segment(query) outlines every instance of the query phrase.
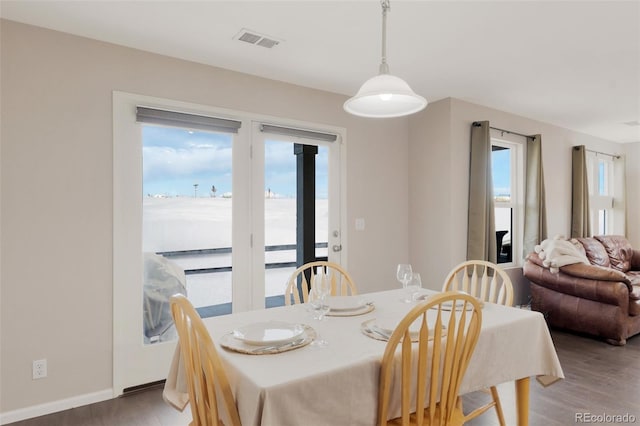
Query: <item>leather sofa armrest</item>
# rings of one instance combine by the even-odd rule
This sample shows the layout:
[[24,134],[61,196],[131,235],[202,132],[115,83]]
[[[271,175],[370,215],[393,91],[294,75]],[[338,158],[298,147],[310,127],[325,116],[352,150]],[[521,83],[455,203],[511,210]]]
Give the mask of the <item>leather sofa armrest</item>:
[[610,268],[602,267],[597,265],[575,264],[562,266],[559,270],[574,277],[602,281],[617,281],[625,283],[631,291],[631,283],[628,277],[623,272]]
[[[626,284],[628,289],[631,291],[633,290],[631,281],[625,273],[615,269],[591,264],[576,263],[563,266],[559,268],[560,271],[577,278],[582,278],[590,280],[605,281],[622,282]],[[531,253],[526,259],[540,267],[545,268],[537,253]]]
[[630,292],[630,285],[625,282],[617,281],[609,281],[589,279],[570,275],[561,270],[557,273],[552,273],[547,269],[535,263],[530,255],[523,267],[523,274],[530,281],[536,284],[554,291],[580,298],[622,307],[625,312],[628,308]]

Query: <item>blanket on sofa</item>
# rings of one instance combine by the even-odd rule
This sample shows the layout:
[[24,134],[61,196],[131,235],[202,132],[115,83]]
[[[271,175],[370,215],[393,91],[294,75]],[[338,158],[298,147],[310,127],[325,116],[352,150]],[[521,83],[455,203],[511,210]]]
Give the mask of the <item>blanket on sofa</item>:
[[534,250],[542,261],[544,266],[549,269],[551,273],[557,273],[560,267],[571,264],[580,263],[589,265],[590,263],[586,255],[579,250],[572,242],[557,236],[555,239],[547,239],[535,246]]

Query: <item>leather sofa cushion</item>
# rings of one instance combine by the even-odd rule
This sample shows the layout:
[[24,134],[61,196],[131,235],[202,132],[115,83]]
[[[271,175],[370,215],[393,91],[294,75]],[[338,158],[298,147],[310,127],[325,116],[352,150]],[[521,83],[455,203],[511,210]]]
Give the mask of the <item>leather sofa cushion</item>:
[[586,255],[586,251],[584,246],[581,244],[579,240],[575,238],[571,238],[569,241],[575,246],[582,255]]
[[616,235],[607,235],[603,236],[594,236],[595,239],[602,243],[608,255],[611,267],[620,271],[625,272],[630,269],[630,262],[633,255],[633,250],[630,243],[628,241],[624,236]]
[[586,255],[591,264],[606,267],[610,267],[611,265],[609,260],[609,256],[605,248],[599,241],[594,238],[576,238],[583,246],[585,250]]
[[636,270],[640,271],[640,250],[636,249],[635,248],[632,252],[632,257],[630,261],[632,270]]
[[640,300],[640,285],[634,285],[630,294],[630,299],[636,300]]
[[629,315],[631,316],[635,316],[640,315],[640,300],[636,299],[630,299],[629,308]]
[[627,271],[626,276],[630,283],[631,284],[635,286],[640,286],[640,271]]

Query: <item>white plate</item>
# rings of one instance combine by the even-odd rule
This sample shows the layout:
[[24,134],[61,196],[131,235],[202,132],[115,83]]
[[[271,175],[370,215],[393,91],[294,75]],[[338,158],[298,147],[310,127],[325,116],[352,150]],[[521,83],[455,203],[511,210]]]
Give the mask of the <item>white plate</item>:
[[366,303],[364,299],[360,297],[356,296],[331,296],[327,298],[327,303],[330,307],[330,310],[335,312],[352,311],[359,310],[365,307]]
[[273,344],[274,345],[290,342],[299,337],[304,333],[304,326],[301,324],[295,324],[277,321],[251,324],[239,328],[233,331],[233,336],[237,339],[242,341],[247,344],[256,346]]

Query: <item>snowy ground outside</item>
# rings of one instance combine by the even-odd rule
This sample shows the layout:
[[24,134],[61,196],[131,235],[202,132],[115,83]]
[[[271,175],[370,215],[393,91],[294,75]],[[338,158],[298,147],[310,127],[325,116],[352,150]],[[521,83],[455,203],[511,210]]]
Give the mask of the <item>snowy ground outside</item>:
[[[232,198],[191,198],[187,197],[161,198],[145,197],[143,203],[144,212],[143,225],[143,251],[148,252],[161,252],[231,247],[231,216]],[[296,200],[291,198],[265,199],[265,246],[296,244]],[[231,272],[187,275],[187,295],[196,308],[230,302],[232,290]],[[192,269],[225,266],[242,267],[244,265],[231,265],[231,254],[193,255],[169,258],[184,269]],[[266,269],[265,284],[265,297],[282,294],[287,280],[295,268]],[[316,242],[326,242],[328,237],[328,224],[327,199],[316,201]],[[265,263],[295,261],[295,250],[265,253]],[[317,256],[326,256],[328,249],[317,249]]]

